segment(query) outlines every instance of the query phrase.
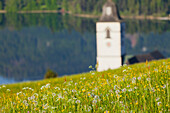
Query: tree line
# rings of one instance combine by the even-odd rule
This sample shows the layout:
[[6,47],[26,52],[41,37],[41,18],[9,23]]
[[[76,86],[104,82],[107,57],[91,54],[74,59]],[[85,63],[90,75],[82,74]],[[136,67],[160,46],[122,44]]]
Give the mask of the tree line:
[[[26,11],[37,10],[58,10],[62,9],[66,11],[69,11],[73,13],[80,13],[95,14],[99,14],[101,13],[103,4],[107,1],[105,0],[0,0],[0,10],[5,10],[8,12]],[[113,0],[118,6],[121,14],[126,15],[152,15],[167,16],[170,12],[170,2],[167,2],[170,0]]]

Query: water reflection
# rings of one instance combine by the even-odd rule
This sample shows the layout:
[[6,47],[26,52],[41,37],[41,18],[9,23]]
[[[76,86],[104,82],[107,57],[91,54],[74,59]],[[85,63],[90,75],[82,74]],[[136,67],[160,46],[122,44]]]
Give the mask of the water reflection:
[[[34,80],[43,79],[45,73],[47,69],[51,69],[57,72],[61,76],[91,71],[88,69],[89,65],[96,65],[96,25],[97,19],[87,19],[69,16],[67,15],[63,16],[55,14],[20,14],[18,15],[14,14],[10,15],[6,14],[0,14],[0,73],[1,77],[6,78],[12,78],[16,81],[30,80]],[[165,57],[170,57],[170,30],[169,21],[164,21],[130,20],[126,20],[125,44],[126,50],[126,58],[132,56],[136,54],[141,54],[153,51],[156,49],[160,51]],[[105,44],[110,45],[107,41]]]
[[1,76],[0,77],[0,85],[3,84],[9,84],[17,82],[16,81],[12,79],[8,79]]

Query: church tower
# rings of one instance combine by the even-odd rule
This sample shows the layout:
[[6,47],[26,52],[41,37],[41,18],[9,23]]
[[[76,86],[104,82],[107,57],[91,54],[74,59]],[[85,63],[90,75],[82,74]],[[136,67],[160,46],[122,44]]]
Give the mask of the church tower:
[[96,35],[97,41],[97,62],[98,64],[97,71],[102,71],[110,69],[114,69],[119,68],[122,64],[123,66],[123,62],[125,54],[124,38],[125,32],[125,23],[123,23],[121,17],[120,17],[118,9],[114,2],[113,2],[110,0],[109,0],[104,4],[103,8],[103,12],[99,22],[97,22],[96,27],[97,37]]

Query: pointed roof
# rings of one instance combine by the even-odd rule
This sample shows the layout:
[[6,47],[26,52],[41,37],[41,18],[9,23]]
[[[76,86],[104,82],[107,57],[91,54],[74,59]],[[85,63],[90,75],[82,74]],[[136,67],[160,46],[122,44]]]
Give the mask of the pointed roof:
[[103,9],[102,16],[100,17],[100,21],[103,22],[112,22],[121,21],[121,17],[120,17],[118,9],[115,3],[113,2],[111,1],[113,0],[106,0],[108,1],[104,4]]

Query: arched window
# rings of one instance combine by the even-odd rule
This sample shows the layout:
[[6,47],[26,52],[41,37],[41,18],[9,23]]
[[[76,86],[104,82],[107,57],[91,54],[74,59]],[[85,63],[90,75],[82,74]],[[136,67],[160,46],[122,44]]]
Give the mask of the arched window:
[[108,27],[106,30],[106,38],[111,38],[110,35],[110,29]]

